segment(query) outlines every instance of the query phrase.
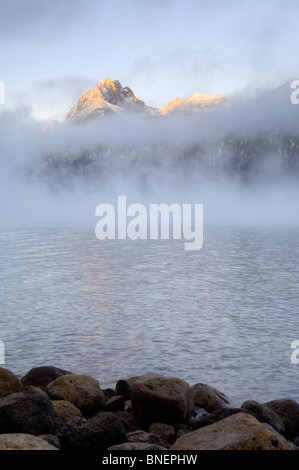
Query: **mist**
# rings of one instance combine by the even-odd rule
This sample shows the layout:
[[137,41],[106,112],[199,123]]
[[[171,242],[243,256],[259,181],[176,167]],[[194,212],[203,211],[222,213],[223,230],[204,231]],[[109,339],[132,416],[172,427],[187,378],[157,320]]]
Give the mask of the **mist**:
[[96,223],[95,208],[99,203],[111,203],[116,205],[118,195],[127,195],[128,204],[136,202],[146,204],[155,203],[204,204],[204,225],[244,225],[297,226],[299,222],[298,212],[299,192],[298,180],[299,174],[296,153],[299,136],[296,120],[298,115],[297,107],[288,103],[273,100],[266,95],[249,101],[239,97],[227,108],[184,116],[153,117],[147,118],[138,115],[108,116],[100,120],[77,125],[62,123],[52,128],[34,119],[29,108],[22,107],[13,111],[3,111],[0,116],[1,162],[0,184],[1,206],[1,227],[5,229],[34,227],[79,226],[94,227]]

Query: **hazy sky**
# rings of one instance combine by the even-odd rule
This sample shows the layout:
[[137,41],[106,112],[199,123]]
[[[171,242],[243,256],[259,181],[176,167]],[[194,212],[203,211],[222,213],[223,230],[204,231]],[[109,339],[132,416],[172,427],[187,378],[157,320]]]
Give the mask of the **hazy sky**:
[[141,0],[7,0],[1,3],[0,49],[1,53],[0,80],[4,81],[6,89],[6,106],[11,107],[17,103],[31,106],[36,116],[47,119],[52,117],[62,119],[70,106],[76,103],[81,93],[106,77],[120,80],[123,86],[130,86],[138,97],[150,105],[161,107],[178,96],[185,98],[196,92],[210,93],[250,92],[258,88],[277,86],[285,81],[299,76],[299,58],[297,48],[299,37],[298,19],[299,11],[299,0],[208,0],[152,0],[148,2]]

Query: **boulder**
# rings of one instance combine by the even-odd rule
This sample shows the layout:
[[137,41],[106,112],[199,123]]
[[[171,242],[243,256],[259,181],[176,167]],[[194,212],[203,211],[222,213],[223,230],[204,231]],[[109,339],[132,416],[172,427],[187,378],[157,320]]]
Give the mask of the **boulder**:
[[201,416],[196,420],[192,421],[190,428],[193,430],[195,430],[206,426],[222,420],[228,417],[238,413],[247,413],[249,412],[245,409],[241,408],[223,408],[225,409],[220,409],[210,414]]
[[41,367],[36,367],[30,370],[25,376],[20,379],[24,387],[28,385],[32,385],[40,388],[45,391],[47,385],[55,380],[61,376],[71,373],[61,369],[50,366],[39,366]]
[[47,434],[38,436],[53,446],[60,450],[61,448],[59,440],[57,436],[53,434]]
[[175,431],[173,427],[173,426],[163,423],[152,423],[149,427],[149,432],[169,442],[173,443],[175,436]]
[[268,424],[274,428],[279,434],[283,434],[285,429],[284,424],[282,420],[279,415],[272,410],[272,409],[262,405],[255,401],[250,400],[243,403],[241,408],[245,410],[256,418],[259,422]]
[[78,419],[66,421],[56,432],[60,442],[62,450],[100,451],[105,451],[108,447],[125,442],[128,440],[127,434],[124,427],[118,418],[112,413],[106,412],[97,415],[83,422]]
[[146,375],[140,377],[133,383],[131,397],[132,408],[135,419],[149,423],[158,422],[163,422],[168,424],[172,424],[178,422],[189,422],[193,409],[193,404],[190,386],[183,380],[173,377],[166,377],[158,375]]
[[188,425],[181,423],[176,423],[173,425],[176,436],[176,438],[178,438],[186,434],[187,433],[191,432],[190,428]]
[[152,444],[159,445],[165,448],[169,448],[170,446],[168,442],[162,438],[152,433],[146,432],[142,430],[138,430],[130,433],[128,433],[128,442],[134,442]]
[[148,373],[146,374],[141,375],[137,376],[134,376],[126,379],[126,383],[127,381],[131,386],[132,387],[134,383],[140,380],[141,379],[145,379],[145,378],[149,379],[154,378],[158,376],[158,377],[162,376],[160,374],[152,373]]
[[116,385],[115,394],[123,396],[125,400],[131,400],[131,392],[132,388],[131,385],[128,381],[124,380],[119,380]]
[[45,440],[40,437],[34,436],[29,434],[21,433],[11,433],[9,434],[0,434],[0,450],[59,450],[58,448],[52,445]]
[[115,391],[113,389],[109,388],[105,389],[102,389],[103,392],[106,400],[108,400],[113,397],[115,396]]
[[46,434],[51,434],[55,428],[55,418],[52,403],[50,400],[40,396],[34,395],[26,394],[19,392],[0,399],[0,433],[21,433],[37,435]]
[[144,423],[135,419],[132,413],[130,413],[126,411],[120,411],[114,413],[120,420],[124,426],[127,432],[131,432],[139,430],[147,430],[148,426]]
[[2,398],[6,396],[11,394],[20,392],[22,389],[22,383],[14,373],[4,368],[0,367],[0,398]]
[[65,400],[55,400],[52,402],[54,411],[55,419],[56,429],[60,427],[65,421],[71,418],[76,417],[83,418],[83,416],[81,412],[76,406],[69,402]]
[[124,411],[125,409],[125,402],[123,396],[115,396],[106,401],[104,408],[104,411],[110,411],[114,412],[119,411]]
[[42,396],[45,398],[49,399],[49,396],[40,388],[32,385],[28,385],[24,387],[23,386],[22,392],[26,394],[31,394],[35,395]]
[[208,385],[200,383],[197,383],[191,387],[194,404],[198,407],[202,408],[208,412],[211,413],[218,410],[226,408],[229,406],[229,400],[223,393],[216,389]]
[[276,413],[281,419],[284,425],[284,436],[288,438],[294,438],[299,435],[299,404],[295,401],[291,399],[280,399],[278,400],[274,400],[263,404],[265,407],[270,409]]
[[132,412],[132,407],[131,400],[125,400],[125,410],[129,412]]
[[251,415],[246,413],[237,413],[213,424],[184,435],[177,440],[171,448],[171,450],[294,450],[294,446],[281,436],[272,428],[268,424],[264,425]]
[[70,402],[78,408],[82,412],[84,416],[90,416],[94,414],[105,405],[105,397],[101,389],[98,381],[90,376],[77,374],[68,374],[60,377],[46,387],[46,392],[52,400],[65,400]]

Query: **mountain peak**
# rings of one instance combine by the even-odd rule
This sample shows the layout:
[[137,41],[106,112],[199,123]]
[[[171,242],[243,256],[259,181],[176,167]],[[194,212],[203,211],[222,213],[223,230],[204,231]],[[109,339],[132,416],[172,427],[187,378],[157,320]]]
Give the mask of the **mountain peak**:
[[195,94],[185,99],[180,98],[178,97],[174,100],[169,103],[166,107],[160,109],[160,114],[165,115],[176,113],[181,113],[183,114],[196,112],[202,109],[209,110],[213,109],[214,107],[226,104],[230,101],[230,95],[214,94],[209,94],[195,93]]
[[67,121],[77,122],[81,122],[101,117],[109,113],[121,113],[126,111],[148,115],[152,115],[187,114],[197,112],[201,110],[209,111],[226,104],[230,101],[230,95],[196,93],[185,99],[178,97],[163,108],[159,109],[147,106],[144,102],[137,98],[131,88],[122,86],[119,80],[112,80],[108,77],[98,82],[94,88],[83,93],[79,99],[77,104],[71,108],[66,118]]
[[151,108],[145,105],[145,103],[137,98],[132,90],[128,87],[122,87],[122,86],[119,80],[111,80],[108,76],[107,78],[99,82],[96,87],[83,93],[79,99],[77,105],[73,106],[69,112],[66,118],[67,121],[76,121],[80,122],[100,117],[111,112],[118,112],[128,111],[142,113],[146,112],[155,113],[154,108]]

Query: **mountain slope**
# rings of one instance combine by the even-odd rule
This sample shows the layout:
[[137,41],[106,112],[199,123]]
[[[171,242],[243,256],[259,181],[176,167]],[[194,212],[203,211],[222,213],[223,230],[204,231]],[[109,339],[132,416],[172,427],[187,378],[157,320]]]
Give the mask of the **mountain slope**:
[[104,80],[99,82],[96,87],[83,93],[79,99],[77,105],[73,106],[66,117],[66,121],[80,122],[101,117],[112,112],[117,113],[121,113],[125,111],[150,114],[154,114],[158,111],[153,108],[146,106],[144,102],[138,99],[129,87],[122,87],[119,81],[107,78]]
[[177,98],[169,103],[166,107],[160,109],[160,115],[166,115],[176,113],[187,114],[191,113],[196,112],[203,109],[210,110],[221,105],[228,104],[230,101],[230,95],[214,94],[205,94],[197,93],[186,99]]
[[66,121],[75,122],[82,122],[102,117],[110,113],[134,112],[149,115],[166,115],[176,113],[188,114],[202,110],[211,110],[219,106],[229,103],[230,99],[230,95],[212,94],[203,94],[197,93],[186,99],[178,98],[171,102],[165,107],[159,109],[147,106],[144,102],[138,99],[129,87],[123,87],[118,80],[113,80],[108,78],[99,82],[96,87],[83,93],[79,99],[78,103],[72,107],[66,117]]

